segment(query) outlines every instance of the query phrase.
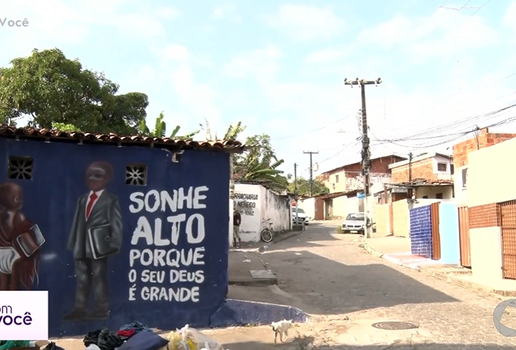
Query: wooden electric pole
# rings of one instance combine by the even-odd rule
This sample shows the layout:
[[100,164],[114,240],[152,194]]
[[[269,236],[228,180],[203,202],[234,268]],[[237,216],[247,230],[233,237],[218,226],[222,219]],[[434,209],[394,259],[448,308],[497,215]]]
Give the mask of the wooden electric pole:
[[370,141],[368,137],[368,128],[366,108],[366,104],[365,85],[377,85],[382,83],[381,77],[375,80],[369,80],[361,79],[349,80],[345,77],[344,81],[345,85],[349,85],[352,87],[355,85],[360,86],[361,90],[362,114],[361,118],[362,134],[362,172],[364,179],[364,212],[365,230],[364,234],[366,238],[370,238],[370,231],[368,213],[368,199],[370,188]]
[[312,158],[313,154],[319,154],[319,152],[317,151],[305,151],[302,153],[307,154],[309,154],[310,158],[310,169],[309,167],[310,175],[310,197],[313,197],[313,163]]

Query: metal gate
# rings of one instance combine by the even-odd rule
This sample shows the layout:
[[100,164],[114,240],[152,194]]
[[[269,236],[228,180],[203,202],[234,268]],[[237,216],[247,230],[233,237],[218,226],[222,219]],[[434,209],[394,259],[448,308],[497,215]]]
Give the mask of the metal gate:
[[439,206],[440,202],[430,204],[430,213],[432,245],[432,255],[431,260],[437,260],[441,259],[441,252],[440,231],[440,227]]
[[498,204],[500,205],[501,224],[502,248],[502,263],[503,279],[516,279],[516,200],[513,200]]
[[471,267],[471,250],[470,245],[469,224],[469,220],[468,207],[458,207],[459,229],[460,254],[460,262],[461,266],[466,267]]
[[315,198],[315,212],[314,219],[317,220],[324,220],[325,213],[324,212],[324,199],[320,198]]

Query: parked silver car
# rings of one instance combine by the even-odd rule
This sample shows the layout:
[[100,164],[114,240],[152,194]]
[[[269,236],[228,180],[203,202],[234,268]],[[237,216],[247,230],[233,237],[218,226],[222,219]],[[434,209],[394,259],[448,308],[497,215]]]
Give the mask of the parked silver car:
[[294,206],[292,209],[292,218],[293,224],[297,224],[302,225],[302,224],[307,225],[309,224],[309,220],[307,215],[305,211],[303,209],[299,208],[297,208],[297,219],[296,216],[296,209]]
[[[345,221],[342,225],[342,231],[345,233],[355,233],[364,234],[365,230],[365,221],[364,223],[365,215],[362,211],[361,213],[349,213],[346,217]],[[375,230],[374,223],[371,222],[370,218],[367,218],[368,225],[372,226],[373,233]]]

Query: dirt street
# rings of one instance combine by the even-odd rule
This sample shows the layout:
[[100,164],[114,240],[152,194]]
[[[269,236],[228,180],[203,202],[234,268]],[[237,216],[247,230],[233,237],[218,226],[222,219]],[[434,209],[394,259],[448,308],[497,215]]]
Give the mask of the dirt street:
[[[436,343],[435,348],[497,349],[516,345],[516,339],[504,337],[497,332],[493,322],[493,309],[501,300],[499,296],[478,294],[479,292],[458,287],[421,272],[398,266],[364,252],[358,245],[359,235],[338,235],[334,233],[337,222],[313,223],[309,230],[296,237],[276,244],[262,254],[263,258],[277,275],[280,289],[272,292],[290,301],[290,305],[298,307],[311,314],[317,316],[311,325],[301,327],[305,333],[316,338],[316,343],[338,349],[337,344],[348,344],[357,349],[370,349],[366,345],[399,343],[399,349],[409,348],[432,349],[430,345],[414,347],[410,344]],[[386,320],[412,322],[420,327],[415,330],[396,331],[371,328],[372,323]],[[478,347],[471,346],[478,343]]]
[[[295,326],[290,332],[291,338],[287,343],[274,345],[274,337],[270,326],[254,327],[243,327],[207,330],[205,332],[224,344],[226,349],[232,350],[301,349],[352,349],[369,350],[378,349],[401,350],[416,349],[420,350],[467,349],[514,349],[516,337],[508,338],[499,334],[493,323],[493,310],[502,298],[459,287],[421,272],[398,266],[367,253],[359,245],[360,236],[334,234],[337,222],[311,223],[309,229],[299,235],[273,245],[262,253],[261,257],[278,276],[279,286],[247,287],[230,286],[232,297],[267,302],[287,304],[300,308],[314,316],[309,323]],[[419,328],[408,330],[379,330],[370,325],[382,321],[401,321],[415,323]],[[80,341],[72,342],[60,341],[65,349],[72,350],[83,348]],[[504,322],[509,326],[515,324],[516,319]],[[511,312],[513,318],[516,312]]]

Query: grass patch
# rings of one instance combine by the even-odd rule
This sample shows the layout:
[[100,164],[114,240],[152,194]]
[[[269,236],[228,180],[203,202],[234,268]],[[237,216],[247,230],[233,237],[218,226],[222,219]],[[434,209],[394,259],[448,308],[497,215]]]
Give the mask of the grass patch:
[[338,234],[343,234],[342,226],[340,224],[338,227],[337,225],[336,232]]

